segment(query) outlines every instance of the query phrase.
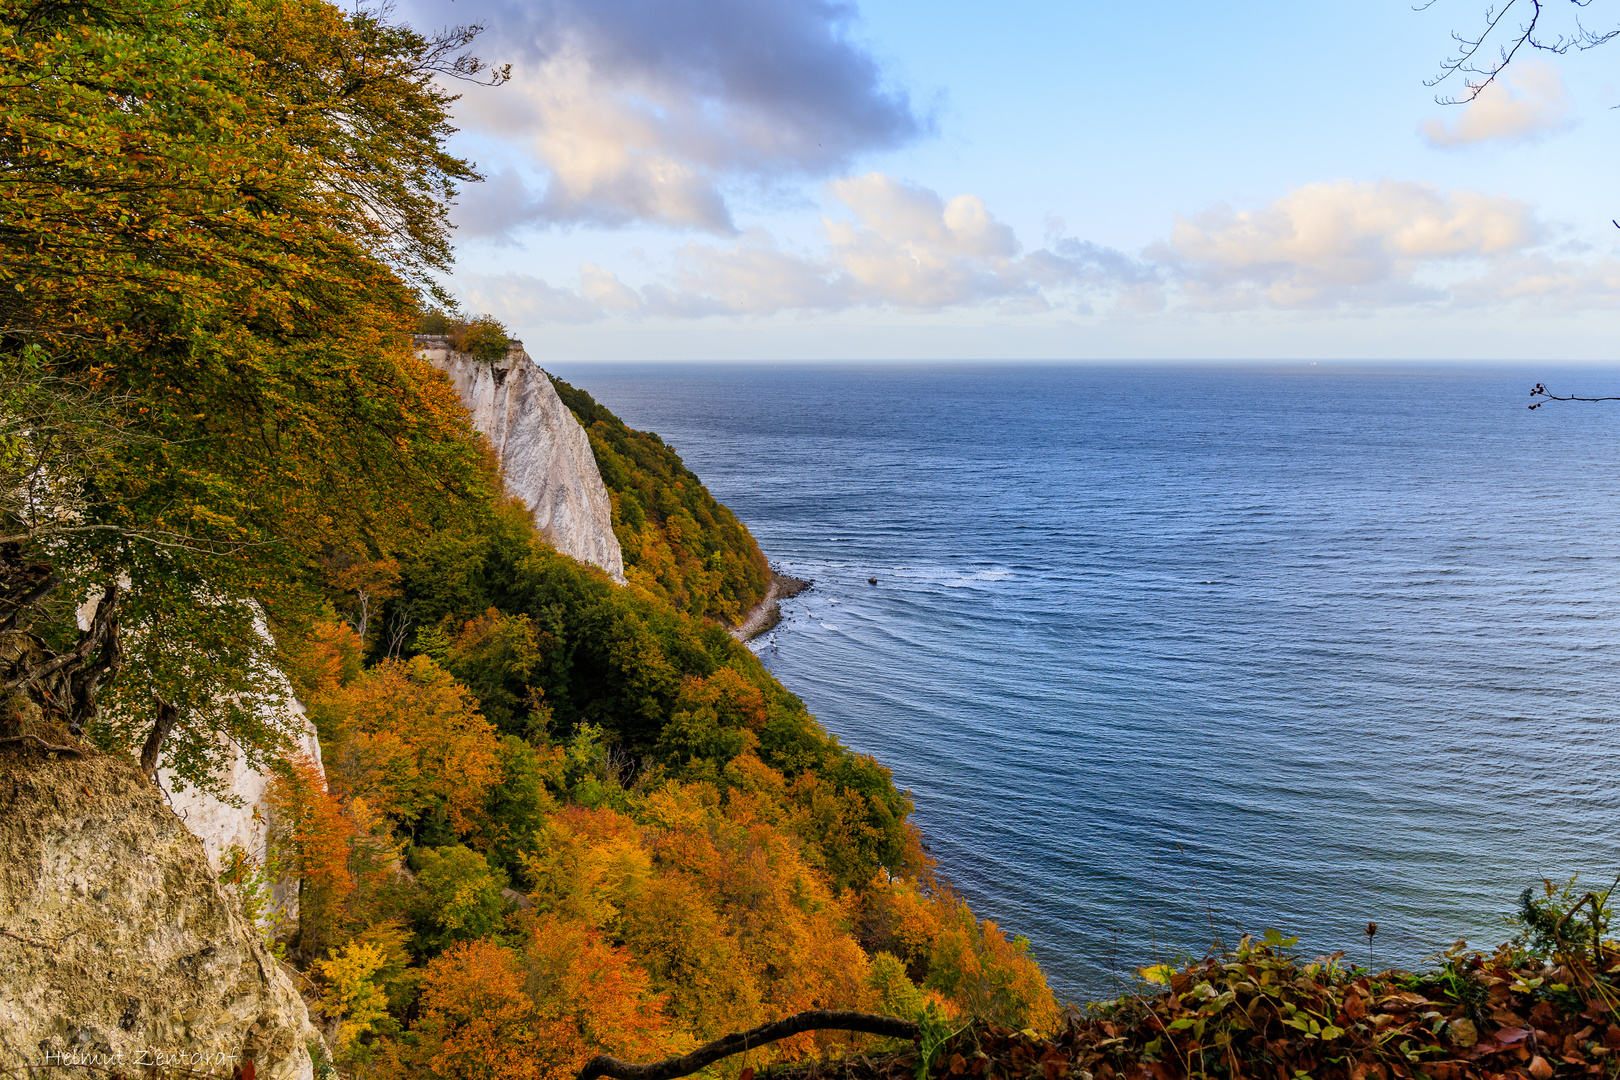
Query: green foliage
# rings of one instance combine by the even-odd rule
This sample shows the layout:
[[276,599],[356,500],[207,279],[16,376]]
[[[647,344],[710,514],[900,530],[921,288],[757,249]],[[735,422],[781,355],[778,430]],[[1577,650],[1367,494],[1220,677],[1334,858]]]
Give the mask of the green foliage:
[[479,832],[479,845],[493,864],[524,885],[523,856],[536,850],[536,838],[548,817],[559,806],[548,790],[548,781],[555,782],[559,779],[555,758],[538,750],[512,735],[505,735],[500,744],[502,781],[491,788],[486,800],[485,814]]
[[883,1014],[923,1023],[927,1035],[931,1023],[941,1023],[936,1004],[909,979],[905,964],[891,953],[879,950],[873,954],[866,981],[869,987],[875,992]]
[[1620,879],[1601,892],[1577,892],[1577,877],[1573,877],[1559,886],[1549,880],[1542,882],[1542,897],[1536,898],[1534,887],[1527,887],[1520,895],[1517,910],[1508,920],[1521,928],[1516,941],[1532,956],[1545,959],[1592,952],[1598,943],[1604,940],[1610,925],[1609,899]]
[[507,506],[479,533],[447,530],[429,537],[403,565],[395,611],[409,610],[426,624],[413,645],[443,657],[450,669],[485,689],[506,733],[570,742],[572,755],[588,744],[594,757],[588,771],[571,763],[571,798],[595,805],[616,805],[627,777],[658,766],[685,776],[717,778],[738,753],[755,745],[761,761],[796,782],[795,797],[804,810],[807,833],[838,886],[861,885],[881,866],[902,867],[908,856],[904,821],[911,808],[881,765],[850,752],[822,730],[798,698],[785,690],[725,628],[680,612],[647,593],[623,588],[536,540],[521,506]]
[[501,891],[508,886],[507,876],[499,869],[490,867],[484,856],[464,846],[455,845],[438,848],[422,848],[416,854],[420,891],[417,902],[418,938],[428,950],[438,951],[455,942],[486,937],[503,928],[507,902]]
[[764,597],[770,582],[770,569],[756,542],[731,511],[716,501],[697,477],[656,434],[632,430],[585,392],[553,376],[554,387],[588,432],[599,470],[614,502],[614,528],[621,545],[627,579],[683,612],[735,624]]
[[487,363],[503,359],[513,342],[507,333],[504,324],[488,314],[468,318],[436,308],[418,315],[415,333],[446,338],[453,350],[468,354]]
[[507,615],[491,607],[484,613],[457,626],[453,615],[422,631],[416,637],[416,647],[433,658],[478,697],[483,715],[506,734],[527,734],[533,728],[543,731],[550,713],[538,700],[543,692],[533,684],[536,668],[541,658],[539,638],[528,614]]
[[133,749],[151,724],[154,695],[181,707],[167,762],[187,781],[207,785],[222,748],[235,742],[255,762],[283,752],[286,735],[243,700],[274,700],[273,645],[244,597],[255,597],[276,624],[301,624],[318,604],[322,559],[335,550],[359,550],[380,561],[428,528],[472,519],[496,485],[447,381],[411,355],[406,335],[426,269],[446,264],[444,205],[454,180],[474,178],[470,165],[443,152],[450,99],[436,77],[478,66],[453,55],[466,32],[429,40],[362,9],[346,13],[320,0],[219,0],[196,7],[165,0],[112,0],[67,6],[48,0],[0,2],[0,222],[0,356],[25,365],[46,357],[53,377],[108,406],[104,418],[80,429],[120,437],[97,442],[93,501],[76,503],[69,484],[55,516],[78,515],[72,531],[22,523],[26,558],[51,563],[64,581],[51,635],[72,638],[71,607],[114,580],[127,580],[120,612],[126,658],[94,736],[107,749]]
[[222,887],[235,898],[245,919],[261,933],[267,948],[280,955],[285,951],[280,939],[288,929],[291,921],[273,899],[273,887],[283,874],[276,853],[272,851],[262,863],[237,844],[232,844],[224,854],[218,878]]
[[932,1002],[918,1020],[920,1031],[918,1039],[918,1059],[913,1075],[916,1080],[926,1080],[933,1066],[948,1043],[960,1031],[953,1028]]
[[449,328],[450,343],[452,348],[486,362],[493,362],[504,357],[512,342],[501,323],[488,314],[469,320],[458,321]]

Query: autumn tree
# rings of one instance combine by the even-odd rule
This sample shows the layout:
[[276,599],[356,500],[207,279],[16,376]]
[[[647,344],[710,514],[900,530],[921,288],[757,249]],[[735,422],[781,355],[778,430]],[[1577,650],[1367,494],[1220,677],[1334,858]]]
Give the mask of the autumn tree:
[[347,799],[363,798],[371,808],[416,832],[439,819],[451,840],[474,829],[482,812],[486,790],[501,779],[501,755],[496,731],[478,711],[477,703],[467,689],[425,655],[406,662],[387,660],[345,683],[329,687],[311,696],[308,709],[322,734],[327,772],[335,791]]
[[94,733],[106,746],[134,747],[151,734],[154,699],[176,716],[165,758],[189,780],[205,782],[227,739],[257,761],[286,743],[255,702],[276,696],[263,677],[275,652],[254,601],[276,622],[302,620],[318,594],[318,565],[327,552],[356,549],[380,561],[427,526],[480,514],[496,484],[450,386],[411,353],[407,335],[430,268],[448,263],[444,206],[455,183],[477,178],[470,165],[444,151],[449,101],[438,78],[489,74],[462,52],[476,27],[428,38],[364,10],[346,13],[314,0],[180,4],[167,0],[119,0],[67,5],[48,0],[8,0],[0,6],[0,362],[43,365],[52,377],[106,404],[107,423],[139,437],[119,441],[95,464],[95,502],[76,509],[80,531],[44,533],[23,526],[16,561],[50,567],[63,606],[48,613],[56,638],[70,645],[77,631],[65,617],[88,595],[120,582],[121,669]]
[[339,929],[341,909],[355,885],[350,869],[351,843],[357,831],[339,798],[329,791],[317,763],[299,754],[288,760],[272,779],[268,800],[276,815],[277,831],[275,846],[287,856],[287,867],[297,876],[301,948],[308,954],[330,945]]

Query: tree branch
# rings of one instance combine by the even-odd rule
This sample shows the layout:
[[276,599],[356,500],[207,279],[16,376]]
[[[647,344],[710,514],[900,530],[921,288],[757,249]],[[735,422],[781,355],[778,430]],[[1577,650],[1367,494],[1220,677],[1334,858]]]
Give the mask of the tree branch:
[[[1595,397],[1565,396],[1553,395],[1542,383],[1537,383],[1530,392],[1531,397],[1544,397],[1552,401],[1570,401],[1591,402],[1614,401],[1620,400],[1620,396]],[[1529,409],[1533,410],[1547,403],[1545,400],[1528,405]]]
[[599,1055],[591,1059],[580,1072],[577,1080],[594,1080],[598,1077],[608,1077],[614,1080],[675,1080],[689,1075],[720,1059],[810,1030],[843,1030],[896,1038],[916,1040],[921,1032],[916,1023],[898,1018],[850,1011],[813,1010],[799,1013],[776,1022],[765,1024],[743,1033],[733,1033],[699,1048],[684,1056],[646,1064],[627,1063],[607,1055]]

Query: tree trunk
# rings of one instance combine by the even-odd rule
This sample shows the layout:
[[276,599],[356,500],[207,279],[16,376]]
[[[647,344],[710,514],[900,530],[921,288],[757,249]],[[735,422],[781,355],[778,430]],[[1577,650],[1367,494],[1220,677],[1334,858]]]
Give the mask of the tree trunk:
[[178,708],[160,698],[157,698],[157,719],[141,751],[140,764],[143,772],[154,779],[158,765],[160,751],[178,716]]

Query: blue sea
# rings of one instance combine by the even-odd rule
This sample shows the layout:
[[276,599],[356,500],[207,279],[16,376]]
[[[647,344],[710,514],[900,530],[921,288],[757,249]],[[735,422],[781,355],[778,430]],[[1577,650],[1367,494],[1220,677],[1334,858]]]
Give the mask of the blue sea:
[[1511,932],[1502,920],[1522,888],[1548,878],[1608,884],[1620,862],[1620,402],[1525,409],[1533,382],[1592,393],[1620,392],[1620,372],[1302,365],[1243,368],[989,365],[629,366],[574,364],[557,370],[637,427],[659,432],[751,530],[780,569],[816,582],[757,649],[765,662],[843,742],[882,761],[915,801],[915,817],[944,875],[981,916],[1029,940],[1061,1000],[1111,997],[1123,973],[1271,927],[1301,937],[1301,947],[1368,962],[1367,921],[1375,963],[1413,965],[1458,938],[1491,947]]

